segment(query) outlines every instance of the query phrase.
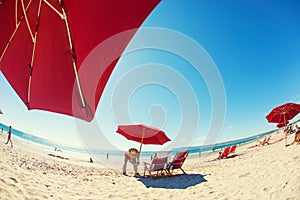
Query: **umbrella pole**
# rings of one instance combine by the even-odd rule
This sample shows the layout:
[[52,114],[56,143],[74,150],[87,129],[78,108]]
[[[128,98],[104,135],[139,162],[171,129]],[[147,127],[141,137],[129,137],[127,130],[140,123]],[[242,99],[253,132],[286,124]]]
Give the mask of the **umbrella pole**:
[[285,130],[285,134],[284,132],[285,136],[284,135],[285,138],[285,146],[287,146],[287,125],[285,115],[284,116]]
[[139,151],[140,153],[141,151],[144,138],[145,130],[144,127],[142,133],[141,143]]
[[141,151],[144,138],[145,130],[143,127],[142,136],[141,143],[139,151],[139,158],[140,156]]
[[142,142],[140,146],[139,152],[141,152],[142,146]]

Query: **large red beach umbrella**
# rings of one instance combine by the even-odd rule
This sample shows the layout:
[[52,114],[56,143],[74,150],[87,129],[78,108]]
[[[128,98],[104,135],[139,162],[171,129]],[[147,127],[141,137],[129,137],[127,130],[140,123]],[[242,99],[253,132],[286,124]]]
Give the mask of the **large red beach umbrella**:
[[157,128],[142,124],[133,124],[131,125],[119,125],[117,130],[116,132],[122,135],[129,140],[135,141],[141,143],[140,148],[140,152],[141,150],[142,144],[156,144],[161,145],[171,140],[166,136],[165,132]]
[[[130,32],[128,36],[123,38],[105,51],[110,56],[116,58],[113,62],[101,67],[101,74],[97,77],[93,77],[93,71],[88,72],[87,77],[98,80],[96,86],[90,87],[90,82],[78,74],[83,62],[93,49],[107,39],[126,30],[139,28],[145,19],[161,0],[41,0],[2,0],[0,4],[0,69],[13,88],[29,109],[40,109],[64,114],[77,117],[88,121],[92,120],[104,88],[119,58],[136,31]],[[97,88],[96,93],[90,92],[91,88]]]
[[290,120],[296,116],[300,111],[300,104],[297,104],[289,102],[279,106],[273,109],[266,117],[268,121],[268,122],[277,123],[284,123],[286,126],[289,119]]
[[[288,123],[288,120],[290,120],[296,116],[300,111],[300,104],[297,104],[289,102],[279,106],[273,109],[266,117],[269,123],[270,122],[282,124],[286,127]],[[285,145],[287,145],[287,138],[285,135]],[[286,131],[286,128],[285,129]]]

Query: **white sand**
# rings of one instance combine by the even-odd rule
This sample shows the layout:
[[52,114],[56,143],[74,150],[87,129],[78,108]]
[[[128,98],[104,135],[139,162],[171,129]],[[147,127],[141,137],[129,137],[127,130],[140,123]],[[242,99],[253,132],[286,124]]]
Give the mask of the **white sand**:
[[[238,147],[236,152],[241,155],[234,158],[220,160],[211,162],[206,162],[217,157],[217,153],[204,156],[189,156],[183,167],[187,174],[154,180],[150,178],[137,179],[132,176],[132,166],[128,165],[128,177],[122,175],[120,171],[106,168],[96,163],[88,163],[87,158],[78,159],[65,154],[47,150],[35,145],[13,138],[14,148],[4,144],[7,135],[3,133],[0,136],[0,199],[117,199],[240,199],[270,199],[279,200],[291,199],[300,200],[300,145],[285,147],[283,141],[267,146],[247,149],[251,144]],[[50,153],[69,158],[68,160],[47,155]],[[272,135],[271,142],[282,136],[280,133]],[[292,134],[288,139],[288,144],[294,139]]]

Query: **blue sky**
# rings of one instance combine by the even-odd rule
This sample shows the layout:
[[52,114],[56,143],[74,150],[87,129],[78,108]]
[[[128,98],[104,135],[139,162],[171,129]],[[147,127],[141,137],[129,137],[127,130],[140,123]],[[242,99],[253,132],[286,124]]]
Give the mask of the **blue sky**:
[[[300,4],[297,0],[279,1],[242,1],[164,0],[156,8],[146,20],[142,27],[149,27],[164,28],[175,31],[191,39],[203,48],[214,62],[222,78],[226,96],[226,113],[223,129],[217,136],[218,141],[242,138],[274,129],[276,125],[267,123],[265,117],[274,107],[290,101],[300,103],[300,86],[298,77],[300,73],[300,16],[299,12]],[[206,82],[197,72],[188,61],[173,53],[154,49],[144,49],[124,55],[116,67],[108,83],[99,105],[95,119],[108,140],[122,148],[138,144],[129,142],[124,138],[115,133],[118,123],[137,123],[156,124],[166,131],[167,135],[173,140],[177,135],[183,120],[187,120],[192,124],[195,120],[191,115],[183,116],[182,109],[185,100],[180,99],[183,91],[187,93],[191,90],[196,99],[197,106],[196,110],[199,109],[198,128],[194,133],[188,129],[182,130],[194,135],[190,145],[200,145],[205,139],[212,115],[212,108],[211,95]],[[28,111],[0,74],[0,90],[1,94],[0,107],[4,113],[0,118],[1,122],[26,132],[65,144],[80,145],[85,142],[73,118],[41,111]],[[153,83],[138,86],[124,103],[129,113],[130,121],[116,119],[117,113],[112,109],[119,83],[132,73],[139,73],[139,77],[144,80],[154,75]],[[163,85],[156,82],[159,78],[155,67],[166,68],[173,75],[163,74],[161,79],[166,79],[166,84],[175,83],[181,81],[185,82],[170,89],[168,85]],[[154,74],[137,70],[148,66]],[[192,101],[185,107],[196,112]],[[123,105],[121,100],[117,100],[118,106]],[[134,85],[136,79],[131,79]],[[294,120],[300,119],[298,115]],[[174,41],[175,45],[179,41]],[[194,123],[189,126],[194,127]]]

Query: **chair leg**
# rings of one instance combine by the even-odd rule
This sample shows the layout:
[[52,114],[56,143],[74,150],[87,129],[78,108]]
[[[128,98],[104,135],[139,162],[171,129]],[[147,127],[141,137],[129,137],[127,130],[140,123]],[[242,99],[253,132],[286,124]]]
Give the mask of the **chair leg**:
[[170,176],[172,176],[174,171],[173,168],[172,170],[168,170]]
[[163,175],[170,176],[170,175],[167,169],[163,169],[162,172]]
[[181,168],[180,168],[185,175],[187,173]]
[[149,170],[149,174],[152,179],[153,177],[153,176]]
[[162,176],[163,174],[163,170],[159,170],[158,172],[159,176]]

